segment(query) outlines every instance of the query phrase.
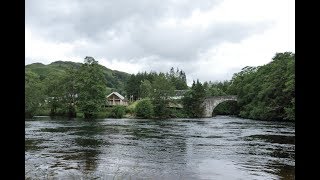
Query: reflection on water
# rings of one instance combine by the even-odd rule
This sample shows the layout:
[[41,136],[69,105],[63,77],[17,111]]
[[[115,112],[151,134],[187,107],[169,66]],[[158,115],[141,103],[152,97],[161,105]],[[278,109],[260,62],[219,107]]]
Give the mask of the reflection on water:
[[295,179],[295,128],[293,123],[266,122],[223,116],[218,116],[213,118],[193,119],[150,120],[136,119],[102,119],[93,121],[58,119],[54,119],[46,117],[40,117],[26,122],[25,151],[25,174],[27,180],[37,178],[44,179],[58,178],[65,179],[92,179],[96,178],[111,179],[149,178],[154,179]]

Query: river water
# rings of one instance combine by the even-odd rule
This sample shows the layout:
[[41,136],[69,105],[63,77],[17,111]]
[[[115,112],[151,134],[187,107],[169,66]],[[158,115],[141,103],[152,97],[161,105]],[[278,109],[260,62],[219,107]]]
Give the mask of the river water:
[[57,119],[52,119],[48,117],[40,117],[25,121],[25,179],[215,179],[219,180],[250,179],[295,179],[295,124],[288,122],[272,122],[260,121],[224,116],[217,116],[212,118],[194,119],[179,119],[159,120],[137,119],[98,119],[93,121]]

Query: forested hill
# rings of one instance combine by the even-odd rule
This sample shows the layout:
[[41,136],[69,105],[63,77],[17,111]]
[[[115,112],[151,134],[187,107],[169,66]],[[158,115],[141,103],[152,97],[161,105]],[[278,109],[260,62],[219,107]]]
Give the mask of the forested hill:
[[[41,81],[54,74],[62,74],[69,68],[78,68],[84,63],[80,63],[68,61],[55,61],[50,64],[46,65],[45,65],[41,63],[36,63],[30,64],[25,66],[25,71],[29,70],[39,75]],[[112,91],[117,91],[121,93],[125,93],[124,88],[125,88],[125,84],[130,76],[128,73],[110,69],[105,67],[106,66],[98,65],[101,66],[105,75],[105,78],[107,83],[107,87],[109,87],[111,92]]]

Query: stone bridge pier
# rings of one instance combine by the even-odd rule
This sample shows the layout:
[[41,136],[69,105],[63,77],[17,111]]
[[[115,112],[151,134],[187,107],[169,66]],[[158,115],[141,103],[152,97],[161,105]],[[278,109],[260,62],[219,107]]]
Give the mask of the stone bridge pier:
[[227,101],[237,101],[237,96],[214,96],[212,97],[206,98],[202,104],[202,105],[204,108],[203,117],[212,117],[213,110],[214,110],[216,106],[217,106],[221,103]]

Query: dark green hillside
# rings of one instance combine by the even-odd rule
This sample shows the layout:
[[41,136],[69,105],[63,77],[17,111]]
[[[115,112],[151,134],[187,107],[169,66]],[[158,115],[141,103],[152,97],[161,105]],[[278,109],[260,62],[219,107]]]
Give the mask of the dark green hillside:
[[[24,66],[26,71],[31,71],[39,76],[40,80],[42,81],[48,77],[53,75],[56,74],[60,75],[65,73],[65,71],[69,68],[73,68],[77,69],[77,68],[81,67],[82,63],[73,62],[69,61],[55,61],[50,64],[46,65],[45,65],[41,63],[35,63]],[[104,75],[106,80],[106,84],[109,89],[109,91],[117,91],[122,94],[125,95],[124,87],[124,83],[129,79],[130,74],[124,72],[113,70],[112,70],[101,65],[98,65],[102,67]]]

